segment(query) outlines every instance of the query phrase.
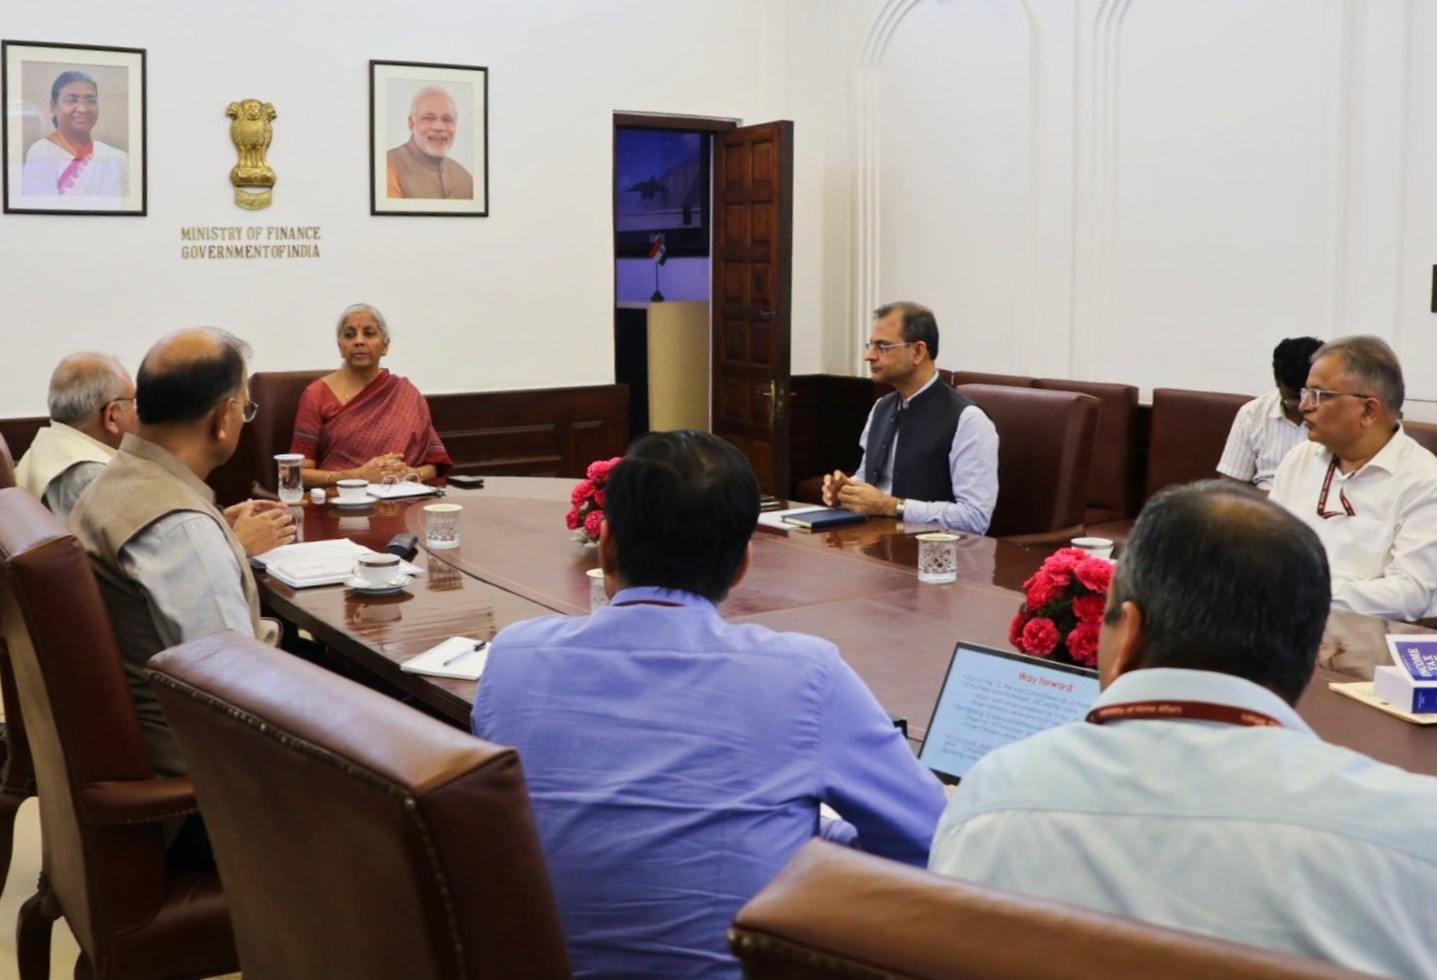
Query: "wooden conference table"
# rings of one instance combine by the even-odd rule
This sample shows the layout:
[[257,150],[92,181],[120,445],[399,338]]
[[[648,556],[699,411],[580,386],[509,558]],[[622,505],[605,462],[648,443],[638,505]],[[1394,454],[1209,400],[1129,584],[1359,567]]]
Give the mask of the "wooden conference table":
[[[827,532],[756,532],[752,571],[719,608],[727,620],[819,635],[832,640],[889,712],[908,719],[910,737],[921,740],[956,640],[1008,649],[1008,626],[1022,599],[1017,591],[1050,550],[968,535],[959,544],[959,582],[947,586],[917,583],[915,534],[925,529],[879,519]],[[488,638],[508,624],[548,613],[588,613],[588,570],[597,564],[593,551],[576,544],[563,522],[574,480],[493,476],[484,490],[450,490],[446,501],[462,504],[460,548],[419,554],[415,562],[427,572],[397,596],[366,597],[338,585],[296,590],[260,575],[263,599],[273,612],[307,630],[349,661],[452,723],[466,728],[476,684],[404,673],[398,665],[452,635]],[[1411,771],[1437,775],[1437,727],[1424,728],[1396,719],[1327,689],[1330,680],[1370,679],[1373,665],[1388,661],[1383,635],[1420,628],[1333,612],[1316,676],[1297,709],[1320,736]],[[378,550],[404,529],[422,536],[422,499],[416,503],[380,502],[359,510],[304,504],[304,540],[346,537]]]

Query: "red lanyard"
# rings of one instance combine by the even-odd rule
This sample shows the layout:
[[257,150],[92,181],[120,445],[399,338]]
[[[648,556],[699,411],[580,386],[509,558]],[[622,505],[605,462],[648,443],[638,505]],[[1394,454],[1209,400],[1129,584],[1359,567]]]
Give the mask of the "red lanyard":
[[[1327,519],[1338,516],[1340,512],[1336,511],[1327,512],[1326,507],[1330,490],[1338,465],[1338,459],[1334,456],[1328,468],[1317,504],[1317,513],[1320,518]],[[1339,487],[1339,500],[1346,515],[1350,517],[1355,516],[1355,510],[1345,496],[1343,488]]]
[[1085,720],[1098,725],[1115,720],[1158,720],[1193,719],[1256,727],[1282,727],[1282,723],[1269,715],[1229,705],[1198,701],[1176,701],[1155,700],[1111,705],[1092,709]]

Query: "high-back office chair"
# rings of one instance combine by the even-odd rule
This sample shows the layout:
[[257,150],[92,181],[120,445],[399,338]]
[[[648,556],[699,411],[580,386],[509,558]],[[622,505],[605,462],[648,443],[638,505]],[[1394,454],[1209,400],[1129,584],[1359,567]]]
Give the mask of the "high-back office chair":
[[[324,370],[279,372],[257,372],[249,378],[250,399],[260,406],[259,416],[245,430],[250,439],[247,454],[256,482],[270,491],[277,491],[277,470],[273,455],[289,452],[299,400],[308,385],[328,372]],[[247,448],[241,444],[235,456],[244,456]]]
[[772,882],[739,911],[728,939],[749,980],[1106,980],[1113,977],[1161,977],[1165,980],[1354,980],[1361,975],[1339,967],[955,880],[819,840],[806,844]]
[[517,753],[471,737],[390,698],[245,637],[225,632],[166,651],[151,659],[149,673],[190,767],[232,908],[241,961],[246,980],[325,978],[553,978],[570,976],[567,955]]
[[17,948],[21,980],[43,980],[48,977],[52,920],[63,914],[83,951],[75,975],[114,978],[204,976],[236,970],[237,958],[223,893],[216,873],[167,869],[162,822],[196,812],[188,778],[156,778],[134,708],[113,630],[86,552],[46,508],[21,488],[0,490],[0,628],[11,655],[35,763],[44,846],[39,890],[22,906],[17,927]]
[[277,491],[277,470],[273,455],[289,451],[299,399],[307,385],[327,372],[323,371],[294,371],[290,372],[262,372],[251,375],[249,382],[250,397],[259,407],[256,419],[243,427],[236,450],[226,462],[211,472],[207,482],[215,491],[217,501],[222,507],[253,496],[274,499]]
[[1045,378],[1037,380],[1035,387],[1053,390],[1071,391],[1094,396],[1101,402],[1090,465],[1085,521],[1089,528],[1096,524],[1134,517],[1138,508],[1138,478],[1139,389],[1134,385]]
[[0,489],[17,486],[15,468],[15,462],[3,435],[0,435]]
[[1168,486],[1216,477],[1216,469],[1237,411],[1253,397],[1248,395],[1167,388],[1158,388],[1153,391],[1148,463],[1144,502]]
[[[14,679],[14,673],[4,639],[0,636],[0,701],[6,714],[0,725],[0,754],[4,767],[0,775],[0,891],[5,886],[12,857],[14,822],[20,805],[35,793],[34,773]],[[16,478],[13,460],[4,437],[0,435],[0,490],[16,486]]]
[[969,384],[956,388],[987,413],[999,435],[998,499],[987,534],[994,537],[1014,537],[1039,544],[1060,543],[1083,533],[1090,463],[1101,402],[1086,394],[1010,386]]

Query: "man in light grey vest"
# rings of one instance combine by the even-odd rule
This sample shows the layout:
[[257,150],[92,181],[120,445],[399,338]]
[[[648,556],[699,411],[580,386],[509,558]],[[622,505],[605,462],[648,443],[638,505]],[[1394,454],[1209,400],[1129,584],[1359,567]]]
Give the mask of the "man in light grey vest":
[[65,521],[80,495],[114,454],[124,436],[136,429],[135,386],[126,368],[114,357],[98,353],[87,352],[69,355],[58,364],[49,381],[48,402],[51,424],[41,429],[16,467],[17,482],[43,501],[60,520]]
[[258,591],[244,554],[204,479],[233,454],[242,428],[256,410],[247,393],[247,345],[222,330],[201,328],[174,332],[157,343],[145,357],[138,374],[138,429],[123,438],[117,453],[94,480],[71,514],[69,525],[89,553],[116,632],[143,732],[157,773],[169,777],[186,772],[179,749],[143,672],[149,658],[164,648],[227,629],[274,642],[279,634],[273,623],[260,620]]

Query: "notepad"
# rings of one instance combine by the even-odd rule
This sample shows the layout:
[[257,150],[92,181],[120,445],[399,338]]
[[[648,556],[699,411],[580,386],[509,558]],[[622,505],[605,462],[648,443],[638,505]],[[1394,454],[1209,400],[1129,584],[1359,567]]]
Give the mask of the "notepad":
[[784,515],[781,519],[786,523],[815,530],[831,527],[866,522],[867,516],[838,508],[822,508],[795,512]]
[[[345,581],[352,575],[357,555],[376,553],[348,538],[321,541],[296,543],[276,548],[253,559],[264,567],[271,576],[289,586],[296,589],[335,584]],[[398,572],[412,576],[424,574],[422,569],[410,563],[401,561]]]
[[487,646],[481,650],[473,649],[479,641],[463,636],[448,639],[399,665],[402,671],[430,676],[477,680],[481,677],[491,648]]

